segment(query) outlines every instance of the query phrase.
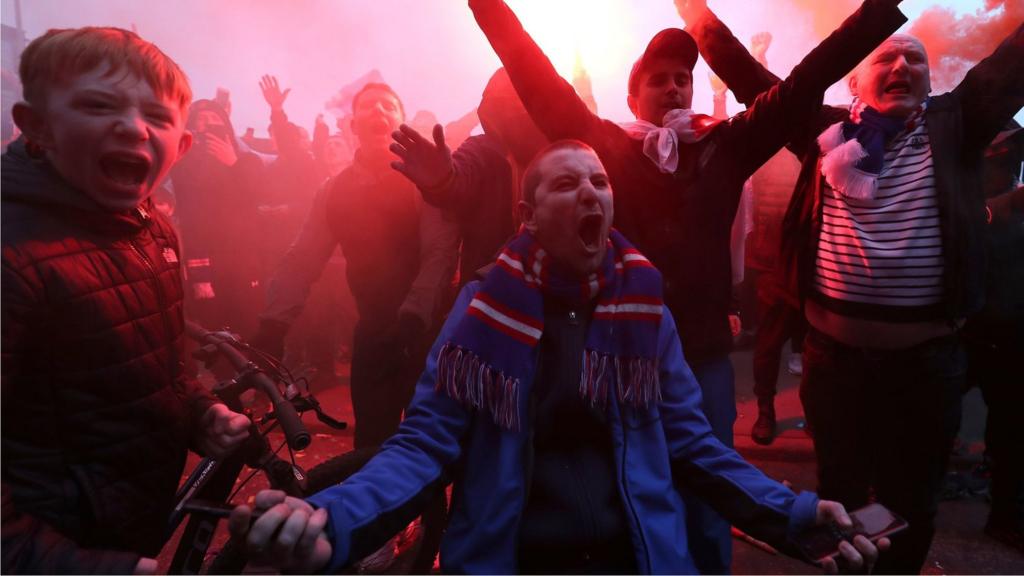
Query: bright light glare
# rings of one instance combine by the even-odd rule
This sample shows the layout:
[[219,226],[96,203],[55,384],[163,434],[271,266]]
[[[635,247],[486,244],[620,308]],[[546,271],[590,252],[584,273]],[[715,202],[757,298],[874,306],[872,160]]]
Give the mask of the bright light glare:
[[631,8],[634,4],[613,0],[509,0],[508,4],[519,18],[525,28],[540,46],[562,76],[571,81],[576,54],[580,54],[585,69],[595,82],[602,78],[619,77],[632,63],[628,56],[636,49],[629,37],[633,27],[631,23]]

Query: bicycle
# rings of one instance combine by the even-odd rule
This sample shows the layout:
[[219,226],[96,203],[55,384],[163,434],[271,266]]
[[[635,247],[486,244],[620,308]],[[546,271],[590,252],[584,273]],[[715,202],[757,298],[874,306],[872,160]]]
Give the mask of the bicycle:
[[[310,446],[312,438],[300,415],[311,410],[321,422],[334,429],[343,430],[348,425],[325,414],[314,395],[275,358],[248,345],[229,332],[210,332],[191,322],[186,322],[186,333],[202,347],[193,355],[209,367],[220,358],[226,359],[236,373],[233,379],[216,385],[212,392],[232,410],[242,412],[242,395],[249,390],[258,391],[269,399],[273,409],[251,424],[249,439],[230,456],[222,460],[204,457],[178,490],[173,510],[168,522],[167,536],[173,535],[188,514],[189,518],[176,550],[168,573],[175,574],[200,574],[219,522],[223,515],[215,510],[189,510],[191,503],[228,505],[241,489],[262,471],[272,488],[281,490],[292,496],[305,497],[341,482],[362,468],[377,452],[377,448],[360,449],[336,456],[305,471],[295,463],[294,453]],[[412,573],[427,573],[432,569],[446,518],[444,498],[440,498],[440,509],[424,515],[422,535],[418,545],[407,550],[408,558],[399,559],[395,564],[407,565]],[[241,573],[246,561],[238,546],[230,538],[209,566],[209,573]],[[276,449],[271,449],[268,434],[280,426],[286,440]],[[238,481],[245,465],[253,470],[248,476]],[[288,461],[277,456],[284,447],[288,448]],[[284,393],[278,388],[284,384]]]

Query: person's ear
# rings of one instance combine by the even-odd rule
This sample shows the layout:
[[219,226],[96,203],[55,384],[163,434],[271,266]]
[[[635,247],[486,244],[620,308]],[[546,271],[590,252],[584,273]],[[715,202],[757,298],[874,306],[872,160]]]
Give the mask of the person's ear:
[[638,112],[637,99],[634,95],[630,94],[627,97],[627,105],[628,107],[635,117],[639,117]]
[[192,132],[187,129],[183,131],[178,143],[178,158],[180,158],[186,154],[192,146],[194,139]]
[[517,205],[517,212],[524,228],[532,234],[535,234],[537,230],[536,211],[534,205],[524,201],[520,201]]
[[45,116],[38,108],[27,102],[19,101],[12,106],[12,116],[15,123],[28,141],[44,149],[50,148],[54,145],[51,131]]
[[855,69],[850,75],[847,82],[849,91],[854,98],[858,97],[857,86],[857,70]]

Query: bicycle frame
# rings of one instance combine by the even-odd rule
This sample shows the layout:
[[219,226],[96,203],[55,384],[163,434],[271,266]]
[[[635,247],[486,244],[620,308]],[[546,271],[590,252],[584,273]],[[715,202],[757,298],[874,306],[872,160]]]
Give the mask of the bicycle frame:
[[[177,492],[174,508],[168,522],[168,538],[176,531],[187,513],[184,509],[185,503],[195,498],[220,502],[226,502],[244,466],[266,470],[266,465],[274,460],[274,453],[265,436],[273,426],[264,431],[253,421],[249,437],[241,447],[225,459],[204,458]],[[310,437],[291,404],[280,396],[275,384],[260,370],[235,348],[234,340],[208,332],[193,324],[187,328],[191,338],[215,347],[217,352],[227,358],[239,373],[235,379],[214,389],[213,393],[233,411],[242,413],[241,394],[252,387],[264,392],[274,404],[277,421],[285,430],[288,444],[297,450],[308,446]],[[220,519],[209,514],[193,513],[183,533],[169,570],[173,574],[199,574]]]

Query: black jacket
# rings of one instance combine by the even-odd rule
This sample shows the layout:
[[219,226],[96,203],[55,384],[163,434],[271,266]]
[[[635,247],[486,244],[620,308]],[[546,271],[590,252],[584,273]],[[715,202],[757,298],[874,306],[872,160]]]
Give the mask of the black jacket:
[[[926,119],[933,156],[944,256],[944,310],[948,320],[956,320],[978,311],[984,302],[985,256],[985,203],[982,174],[983,153],[987,145],[1024,104],[1024,26],[1020,26],[988,57],[974,67],[954,90],[932,98],[927,108]],[[802,304],[810,294],[822,217],[820,153],[816,137],[830,125],[848,118],[848,110],[823,106],[807,130],[790,141],[789,148],[802,159],[801,173],[784,221],[780,265],[787,273],[788,296],[794,304]],[[728,85],[740,102],[750,105],[761,91],[775,83],[778,79],[752,58],[721,22],[712,17],[691,28],[702,54],[712,68]]]
[[595,148],[607,171],[614,191],[615,225],[663,272],[664,298],[677,323],[687,361],[694,366],[726,356],[733,345],[728,321],[731,305],[730,231],[745,180],[787,143],[807,119],[807,111],[819,108],[825,91],[906,20],[896,8],[869,3],[799,63],[786,80],[763,86],[755,104],[712,130],[706,138],[694,144],[680,144],[678,169],[672,174],[664,174],[643,152],[643,142],[632,138],[618,125],[593,114],[568,82],[564,81],[503,2],[479,0],[471,3],[475,17],[506,69],[519,95],[538,128],[552,141],[568,138],[581,140]]
[[30,158],[18,141],[2,157],[2,476],[4,487],[3,572],[88,572],[107,570],[130,572],[139,554],[155,555],[163,545],[167,521],[196,421],[215,400],[196,383],[182,377],[183,334],[182,293],[177,238],[169,223],[146,204],[130,213],[106,213],[88,197],[66,185],[44,162]]
[[517,178],[506,149],[496,137],[486,134],[470,137],[462,143],[452,156],[454,176],[450,185],[441,191],[421,190],[425,201],[453,215],[461,238],[460,285],[473,281],[476,270],[493,262],[501,248],[517,230],[514,216]]

